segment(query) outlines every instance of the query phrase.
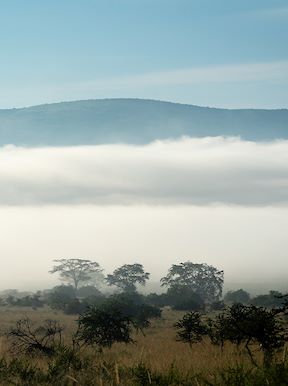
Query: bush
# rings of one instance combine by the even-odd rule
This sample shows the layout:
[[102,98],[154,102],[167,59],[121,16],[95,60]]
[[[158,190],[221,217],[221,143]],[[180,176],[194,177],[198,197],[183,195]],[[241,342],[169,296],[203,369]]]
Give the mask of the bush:
[[145,300],[148,304],[159,307],[163,307],[167,305],[168,301],[167,300],[167,294],[165,293],[159,294],[155,293],[151,293],[147,295]]
[[50,307],[54,309],[59,309],[64,311],[67,304],[69,304],[76,296],[76,292],[74,288],[75,287],[62,285],[60,286],[54,287],[52,292],[48,295],[47,302]]
[[15,327],[11,328],[6,335],[10,339],[11,343],[11,347],[12,351],[19,353],[32,354],[37,353],[41,353],[47,355],[52,355],[55,351],[58,346],[61,345],[63,328],[57,321],[51,320],[46,320],[44,325],[34,327],[33,323],[30,319],[26,318],[27,319],[22,319],[17,322]]
[[255,305],[256,306],[269,308],[278,307],[282,307],[284,302],[283,297],[283,296],[280,292],[276,291],[270,291],[269,294],[259,295],[255,297],[251,300],[251,304]]
[[240,290],[233,291],[229,291],[225,294],[224,298],[224,302],[230,304],[236,303],[249,304],[250,302],[250,294],[246,291],[242,289],[238,289]]
[[180,320],[174,325],[179,331],[177,332],[178,340],[190,344],[190,347],[194,343],[200,342],[207,333],[207,328],[201,319],[201,315],[197,312],[191,312],[184,315],[182,319]]
[[227,340],[238,345],[243,343],[249,354],[252,362],[255,363],[252,353],[250,350],[249,345],[256,342],[264,353],[264,366],[270,366],[274,352],[283,347],[287,337],[287,329],[280,322],[278,315],[283,311],[279,309],[268,310],[262,307],[250,306],[245,306],[241,304],[234,304],[225,313],[219,314],[213,322],[210,318],[209,326],[210,324],[209,334],[212,342],[223,344]]
[[103,297],[103,295],[100,290],[99,290],[94,286],[89,285],[85,286],[78,288],[77,293],[77,297],[84,298],[90,297],[92,296],[99,297]]
[[122,314],[126,316],[131,319],[136,327],[140,329],[148,327],[150,323],[149,320],[155,318],[161,317],[161,310],[157,307],[149,305],[145,301],[145,297],[137,293],[121,293],[123,294],[114,295],[110,296],[105,302],[106,305],[112,307],[116,307],[121,310]]
[[120,342],[129,343],[133,342],[131,336],[133,329],[140,330],[149,326],[149,319],[161,316],[161,311],[157,308],[147,304],[143,303],[144,296],[134,293],[126,293],[112,296],[99,306],[89,307],[79,318],[79,328],[77,336],[78,341],[87,344],[96,345],[102,347],[111,347],[114,342]]
[[77,341],[89,345],[96,345],[102,347],[111,347],[114,342],[121,342],[128,343],[133,342],[131,337],[133,322],[130,318],[124,315],[119,308],[103,305],[99,308],[89,307],[87,311],[79,317],[79,328],[77,334]]

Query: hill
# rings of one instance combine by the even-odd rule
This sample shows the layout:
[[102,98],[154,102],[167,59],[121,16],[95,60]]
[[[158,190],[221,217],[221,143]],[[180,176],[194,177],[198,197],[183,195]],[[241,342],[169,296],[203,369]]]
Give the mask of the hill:
[[288,138],[288,109],[266,110],[245,109],[233,110],[203,107],[151,100],[131,99],[104,99],[100,100],[92,100],[56,103],[25,108],[0,110],[0,145],[9,144],[33,146],[50,145],[68,145],[110,143],[120,142],[140,144],[147,143],[156,139],[174,138],[184,135],[198,137],[223,135],[228,136],[240,136],[245,139],[257,141],[281,138]]

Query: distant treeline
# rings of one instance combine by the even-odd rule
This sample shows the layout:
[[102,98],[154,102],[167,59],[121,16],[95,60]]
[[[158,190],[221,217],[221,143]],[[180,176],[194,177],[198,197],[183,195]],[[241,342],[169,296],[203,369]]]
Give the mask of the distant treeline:
[[251,305],[268,308],[281,307],[284,295],[277,291],[271,291],[267,294],[260,295],[253,297],[246,291],[242,289],[227,292],[223,298],[222,294],[225,272],[205,263],[193,263],[189,261],[171,266],[166,276],[161,279],[161,285],[167,289],[162,294],[152,293],[147,295],[139,294],[137,290],[139,285],[144,286],[149,279],[150,273],[146,272],[141,264],[126,264],[114,270],[112,274],[104,275],[103,270],[97,262],[85,259],[62,259],[55,260],[56,264],[49,273],[58,273],[62,282],[66,283],[47,290],[39,291],[32,293],[22,292],[15,290],[8,290],[0,292],[0,306],[32,307],[37,308],[47,305],[54,309],[58,309],[68,314],[80,314],[90,306],[98,306],[104,303],[109,298],[123,294],[127,294],[138,303],[140,303],[162,308],[167,306],[177,310],[191,311],[220,310],[235,304]]

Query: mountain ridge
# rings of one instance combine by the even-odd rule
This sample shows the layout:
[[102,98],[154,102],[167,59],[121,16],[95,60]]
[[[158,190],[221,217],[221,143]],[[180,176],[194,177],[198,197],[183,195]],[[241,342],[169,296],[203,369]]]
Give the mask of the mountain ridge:
[[182,136],[200,137],[211,136],[238,136],[246,140],[259,141],[278,139],[288,139],[288,109],[225,109],[138,98],[105,98],[62,102],[10,109],[0,109],[0,145],[13,144],[21,146],[70,145],[76,145],[110,143],[116,143],[120,142],[142,144],[150,142],[156,139],[175,138]]

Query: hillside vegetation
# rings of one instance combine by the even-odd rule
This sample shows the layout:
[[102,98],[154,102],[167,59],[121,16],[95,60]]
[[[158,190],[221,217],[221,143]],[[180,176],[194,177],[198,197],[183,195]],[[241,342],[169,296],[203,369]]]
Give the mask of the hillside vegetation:
[[102,100],[93,100],[57,103],[17,109],[0,110],[0,145],[11,144],[28,146],[97,144],[122,142],[136,144],[148,143],[156,139],[174,138],[185,135],[194,137],[217,136],[238,136],[250,140],[268,140],[280,138],[288,138],[288,110],[254,110],[250,109],[234,110],[220,109],[149,100],[133,99],[104,99]]

